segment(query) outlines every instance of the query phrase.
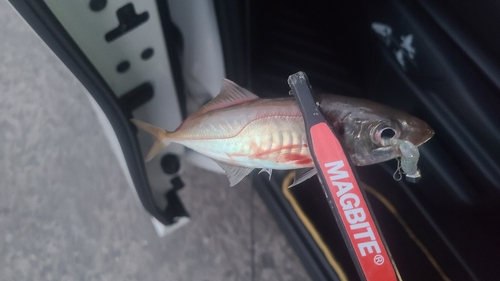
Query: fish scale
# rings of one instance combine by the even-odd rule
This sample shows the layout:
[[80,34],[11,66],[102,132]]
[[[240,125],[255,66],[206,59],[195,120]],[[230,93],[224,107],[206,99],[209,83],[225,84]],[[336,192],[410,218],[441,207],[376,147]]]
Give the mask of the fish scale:
[[[242,120],[239,127],[232,127],[231,131],[238,131],[232,135],[225,133],[218,136],[212,133],[209,143],[206,137],[201,137],[195,138],[191,132],[184,133],[182,130],[178,131],[175,137],[181,139],[176,142],[215,159],[223,161],[228,159],[231,164],[255,168],[272,165],[272,169],[288,169],[295,168],[312,167],[312,160],[306,165],[294,163],[298,160],[292,157],[287,158],[286,155],[296,155],[299,159],[310,158],[309,150],[302,148],[305,135],[303,130],[296,134],[297,128],[301,128],[302,118],[293,118],[292,120],[286,116],[272,116],[272,118],[258,118],[257,121],[249,119]],[[287,142],[284,142],[284,134],[291,136]],[[213,122],[210,117],[206,117],[204,122]],[[262,128],[266,128],[270,133],[262,132]],[[229,111],[225,113],[230,117],[232,112]]]

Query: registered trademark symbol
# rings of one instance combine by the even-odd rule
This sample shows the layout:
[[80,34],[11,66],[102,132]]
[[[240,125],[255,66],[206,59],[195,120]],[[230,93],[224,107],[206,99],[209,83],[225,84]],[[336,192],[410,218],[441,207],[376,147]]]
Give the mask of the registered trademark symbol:
[[384,257],[382,255],[378,254],[379,255],[374,256],[374,260],[375,264],[380,265],[384,263]]

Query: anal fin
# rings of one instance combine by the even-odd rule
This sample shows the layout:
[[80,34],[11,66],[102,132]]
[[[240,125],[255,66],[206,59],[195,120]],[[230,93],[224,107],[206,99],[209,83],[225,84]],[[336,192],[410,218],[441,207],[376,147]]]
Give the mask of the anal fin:
[[299,169],[295,171],[295,176],[293,184],[288,187],[289,188],[293,187],[303,182],[317,174],[317,172],[316,168],[308,168],[304,169]]
[[231,187],[236,185],[237,184],[255,168],[252,168],[233,165],[219,161],[215,160],[214,161],[225,171],[230,183]]

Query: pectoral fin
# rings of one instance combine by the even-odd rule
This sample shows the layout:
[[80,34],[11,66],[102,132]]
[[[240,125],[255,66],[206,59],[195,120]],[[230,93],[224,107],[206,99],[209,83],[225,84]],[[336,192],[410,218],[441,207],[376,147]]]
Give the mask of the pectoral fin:
[[226,173],[227,176],[230,182],[231,187],[237,184],[255,168],[252,168],[237,166],[226,163],[220,161],[214,160]]
[[258,174],[259,174],[263,172],[265,172],[269,174],[269,180],[271,180],[272,173],[272,169],[268,168],[264,168],[260,170]]
[[295,171],[295,176],[293,184],[288,187],[289,188],[293,187],[303,182],[317,174],[317,172],[316,168],[310,168],[312,169],[306,168],[308,169],[299,169]]

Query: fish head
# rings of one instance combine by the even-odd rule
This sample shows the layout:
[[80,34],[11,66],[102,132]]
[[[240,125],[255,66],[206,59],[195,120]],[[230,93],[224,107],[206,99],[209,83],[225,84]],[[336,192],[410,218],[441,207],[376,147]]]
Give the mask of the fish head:
[[405,113],[389,109],[385,111],[359,110],[344,119],[343,125],[344,135],[344,140],[348,149],[351,153],[351,158],[355,165],[361,166],[375,164],[399,157],[401,157],[401,152],[398,144],[389,144],[391,139],[396,139],[411,142],[414,146],[419,146],[426,142],[434,135],[434,131],[424,121]]
[[[343,140],[346,149],[354,165],[361,166],[374,164],[390,160],[402,156],[399,145],[389,140],[394,139],[411,142],[414,146],[420,146],[431,138],[434,134],[434,132],[427,123],[418,118],[406,113],[374,102],[352,98],[346,98],[349,100],[337,100],[337,104],[329,104],[330,108],[326,110],[325,114],[327,118],[331,118],[333,126]],[[328,108],[328,104],[324,106]]]

